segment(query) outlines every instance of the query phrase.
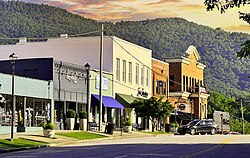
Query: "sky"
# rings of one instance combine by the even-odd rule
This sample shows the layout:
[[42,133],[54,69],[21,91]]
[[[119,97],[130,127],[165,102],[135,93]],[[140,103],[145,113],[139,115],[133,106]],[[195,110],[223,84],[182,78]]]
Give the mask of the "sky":
[[161,18],[176,17],[180,17],[193,22],[203,25],[209,26],[213,28],[217,28],[219,27],[226,31],[235,32],[241,32],[250,33],[250,25],[244,21],[240,20],[238,13],[239,11],[248,13],[250,10],[250,4],[240,8],[236,8],[228,10],[224,14],[220,14],[220,13],[217,9],[209,12],[206,11],[206,7],[204,5],[204,0],[22,0],[28,2],[41,4],[41,3],[62,8],[67,10],[72,13],[81,15],[86,18],[94,19],[100,21],[111,21],[115,22],[120,21],[128,21],[126,20],[135,21],[149,19]]

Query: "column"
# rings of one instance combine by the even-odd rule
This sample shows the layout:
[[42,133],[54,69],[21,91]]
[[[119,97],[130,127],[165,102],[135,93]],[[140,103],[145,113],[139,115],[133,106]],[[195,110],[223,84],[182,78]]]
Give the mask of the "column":
[[23,102],[25,103],[23,103],[24,117],[23,119],[24,123],[23,124],[25,128],[27,124],[27,115],[26,111],[27,101],[27,97],[24,97],[24,101]]

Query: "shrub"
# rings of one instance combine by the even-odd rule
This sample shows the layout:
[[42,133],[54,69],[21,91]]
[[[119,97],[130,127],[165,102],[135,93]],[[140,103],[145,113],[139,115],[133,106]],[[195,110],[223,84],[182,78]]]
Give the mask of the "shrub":
[[69,109],[66,114],[66,117],[69,118],[75,118],[76,117],[76,113],[73,109]]
[[43,129],[48,130],[46,129],[54,130],[55,126],[55,125],[48,120],[47,122],[44,122],[42,126],[43,126]]
[[131,122],[130,118],[126,117],[128,118],[125,118],[124,122],[123,120],[123,125],[126,126],[132,126],[132,122]]
[[179,126],[178,122],[173,122],[175,123],[170,123],[170,127],[174,128],[178,128]]
[[79,114],[79,118],[82,119],[86,119],[87,117],[87,113],[85,111],[81,111]]

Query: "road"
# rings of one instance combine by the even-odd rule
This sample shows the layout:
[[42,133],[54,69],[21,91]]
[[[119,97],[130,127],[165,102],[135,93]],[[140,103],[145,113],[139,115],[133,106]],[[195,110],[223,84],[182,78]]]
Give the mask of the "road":
[[65,157],[74,158],[161,158],[165,157],[170,158],[246,158],[250,157],[250,135],[204,135],[197,135],[193,136],[189,135],[181,136],[173,136],[159,135],[155,137],[132,138],[126,139],[107,140],[78,144],[70,145],[66,145],[62,147],[55,147],[32,150],[1,154],[0,157],[3,158],[12,158],[16,157],[21,158],[67,158]]

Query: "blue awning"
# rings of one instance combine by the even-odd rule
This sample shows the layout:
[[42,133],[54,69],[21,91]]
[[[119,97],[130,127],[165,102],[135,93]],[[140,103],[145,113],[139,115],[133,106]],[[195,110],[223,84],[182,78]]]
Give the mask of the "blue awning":
[[[113,108],[118,108],[122,109],[125,107],[118,102],[118,101],[113,98],[109,96],[102,96],[102,102],[103,106]],[[100,104],[99,101],[99,95],[93,94],[92,93],[91,100],[91,105],[94,106],[98,106]]]

